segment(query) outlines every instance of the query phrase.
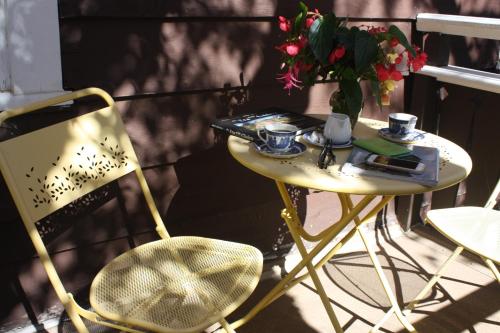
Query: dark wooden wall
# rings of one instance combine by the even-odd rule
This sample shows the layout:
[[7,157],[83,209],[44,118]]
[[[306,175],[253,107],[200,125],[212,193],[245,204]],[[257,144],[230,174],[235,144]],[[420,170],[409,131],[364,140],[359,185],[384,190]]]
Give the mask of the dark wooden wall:
[[[227,152],[224,137],[217,136],[209,127],[210,122],[217,117],[257,110],[270,105],[279,106],[302,113],[328,113],[328,100],[333,84],[321,85],[287,94],[275,79],[280,63],[280,55],[274,48],[283,38],[275,22],[277,15],[293,16],[299,1],[278,0],[182,1],[139,0],[59,0],[61,44],[64,88],[70,90],[93,86],[102,87],[115,97],[167,227],[174,234],[194,234],[244,242],[257,246],[269,256],[285,251],[290,241],[279,215],[282,204],[273,182],[250,172],[234,161]],[[128,177],[96,200],[99,209],[90,215],[77,214],[71,219],[76,228],[69,228],[68,219],[55,219],[47,222],[56,236],[51,245],[56,265],[72,291],[84,290],[94,273],[117,252],[155,237],[150,219],[133,177]],[[0,327],[10,328],[30,322],[37,324],[37,316],[58,304],[42,269],[4,190],[1,219],[5,232],[1,235],[3,271],[1,278]],[[498,17],[500,10],[497,2],[419,0],[399,1],[381,0],[373,1],[317,1],[317,7],[323,12],[333,9],[338,16],[365,17],[367,22],[388,18],[410,34],[411,24],[406,21],[420,12],[431,12]],[[391,112],[403,110],[403,87],[400,88],[392,106],[381,113],[373,108],[373,99],[367,99],[363,115],[383,119]],[[454,56],[466,53],[472,67],[481,67],[492,58],[474,55],[483,45],[462,41]],[[303,216],[306,209],[315,209],[315,194],[296,188],[293,193]],[[37,116],[18,122],[15,132],[40,125],[43,121]],[[461,126],[463,122],[452,116],[446,121]],[[86,103],[73,107],[81,111],[90,107]]]

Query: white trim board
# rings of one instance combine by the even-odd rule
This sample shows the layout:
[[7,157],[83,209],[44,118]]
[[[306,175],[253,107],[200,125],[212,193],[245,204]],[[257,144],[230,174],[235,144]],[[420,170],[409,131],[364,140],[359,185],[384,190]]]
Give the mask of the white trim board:
[[493,18],[451,15],[425,13],[417,14],[417,30],[425,32],[437,32],[446,34],[482,38],[497,40],[500,40],[500,19]]
[[434,77],[439,81],[477,89],[496,93],[500,93],[500,75],[492,73],[455,66],[450,65],[439,67],[425,65],[417,74]]

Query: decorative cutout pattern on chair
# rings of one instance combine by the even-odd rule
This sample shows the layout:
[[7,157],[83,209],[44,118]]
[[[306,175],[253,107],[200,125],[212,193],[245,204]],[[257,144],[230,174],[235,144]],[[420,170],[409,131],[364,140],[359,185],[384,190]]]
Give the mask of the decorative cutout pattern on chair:
[[53,201],[58,201],[60,196],[64,195],[66,191],[75,191],[75,189],[81,189],[87,181],[94,180],[105,177],[108,172],[113,169],[128,165],[128,157],[118,144],[112,144],[108,142],[108,138],[106,136],[100,144],[102,149],[99,153],[91,152],[83,146],[75,153],[82,161],[76,165],[72,163],[65,166],[59,166],[61,156],[57,156],[51,164],[61,173],[51,176],[47,175],[41,176],[37,174],[34,166],[26,173],[26,177],[31,179],[33,185],[27,189],[33,193],[33,204],[36,209],[41,205],[45,204],[49,204]]

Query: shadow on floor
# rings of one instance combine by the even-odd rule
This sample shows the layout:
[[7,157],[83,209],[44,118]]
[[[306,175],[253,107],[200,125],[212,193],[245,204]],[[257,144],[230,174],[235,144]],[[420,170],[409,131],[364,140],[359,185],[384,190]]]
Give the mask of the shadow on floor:
[[[465,332],[476,333],[475,324],[484,323],[500,327],[500,322],[487,319],[500,309],[500,300],[499,296],[500,286],[495,280],[486,285],[470,282],[469,278],[459,279],[446,276],[440,278],[447,283],[453,283],[477,289],[463,297],[455,300],[439,282],[419,304],[447,304],[437,309],[426,310],[426,306],[418,307],[412,313],[426,316],[413,323],[419,332],[441,332],[452,333]],[[373,308],[388,312],[390,305],[369,256],[366,252],[355,252],[337,256],[323,267],[325,274],[334,285],[359,301]],[[434,272],[428,272],[419,264],[417,256],[413,255],[402,246],[400,241],[395,241],[385,231],[381,231],[376,237],[377,257],[401,307],[405,307],[426,284]],[[423,237],[451,250],[455,247],[434,231],[419,228],[417,233],[419,237]],[[398,257],[393,255],[395,249]],[[474,261],[480,262],[476,257]],[[402,330],[397,333],[407,332]],[[472,255],[468,254],[467,259]],[[388,251],[389,246],[392,251]]]

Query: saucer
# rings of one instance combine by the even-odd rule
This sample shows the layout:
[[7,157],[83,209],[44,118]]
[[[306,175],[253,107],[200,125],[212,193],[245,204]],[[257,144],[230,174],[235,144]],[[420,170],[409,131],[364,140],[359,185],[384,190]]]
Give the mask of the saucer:
[[424,131],[417,130],[413,130],[413,131],[404,136],[400,136],[394,135],[390,133],[389,128],[383,128],[378,131],[379,136],[380,136],[385,139],[393,142],[405,144],[411,144],[423,139],[424,139],[425,135]]
[[302,154],[306,151],[306,147],[304,144],[295,141],[292,145],[288,150],[279,152],[271,150],[266,144],[259,144],[253,143],[255,150],[262,155],[274,158],[290,158],[298,156]]
[[[308,132],[304,134],[303,135],[304,140],[308,143],[314,145],[314,146],[323,147],[324,143],[325,140],[322,132],[318,131],[311,131],[313,132]],[[335,144],[331,147],[334,149],[348,148],[352,146],[352,142],[356,139],[353,136],[348,142],[341,144]]]

